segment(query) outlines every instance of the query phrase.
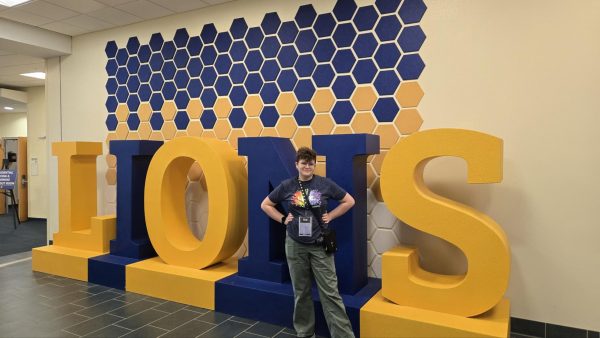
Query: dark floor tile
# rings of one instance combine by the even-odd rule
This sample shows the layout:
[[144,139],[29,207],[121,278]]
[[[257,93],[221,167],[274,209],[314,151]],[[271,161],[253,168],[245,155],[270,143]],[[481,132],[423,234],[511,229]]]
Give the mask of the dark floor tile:
[[114,310],[126,305],[126,303],[121,301],[113,300],[115,299],[112,299],[88,308],[84,308],[76,313],[90,317],[95,317],[100,315]]
[[37,317],[31,318],[30,323],[27,323],[26,327],[31,328],[38,328],[47,332],[57,332],[65,328],[73,326],[86,321],[91,318],[83,316],[73,313],[60,317],[56,317],[50,316],[47,318],[43,318]]
[[65,327],[64,330],[78,335],[83,336],[106,327],[117,322],[123,318],[108,314],[104,314],[99,316],[69,327]]
[[114,289],[101,285],[93,284],[88,284],[87,288],[84,290],[89,293],[96,294],[106,291],[113,291]]
[[546,338],[587,338],[587,332],[586,330],[569,327],[551,324],[546,324]]
[[[264,336],[253,334],[246,331],[242,332],[238,335],[234,337],[236,338],[264,338]],[[290,337],[294,337],[296,336],[292,336]]]
[[546,333],[545,330],[546,330],[545,323],[541,322],[524,319],[511,317],[510,324],[511,331],[514,333],[544,338]]
[[97,294],[90,294],[90,296],[82,299],[75,302],[72,304],[79,305],[86,307],[91,307],[99,304],[111,299],[113,299],[119,295],[110,291],[105,291]]
[[157,305],[155,303],[144,300],[139,300],[139,301],[127,304],[119,308],[109,312],[111,314],[125,318],[133,316],[153,307]]
[[510,338],[531,338],[535,336],[524,335],[513,333],[511,333],[510,336]]
[[210,312],[211,310],[206,309],[190,305],[189,305],[184,308],[187,310],[193,311],[198,313],[203,314]]
[[131,330],[121,327],[113,325],[110,325],[99,330],[88,334],[83,337],[119,337],[131,332]]
[[241,317],[233,316],[233,317],[229,319],[235,321],[250,325],[254,325],[254,324],[258,323],[258,321]]
[[250,328],[246,330],[248,332],[264,336],[271,337],[278,333],[284,329],[284,327],[267,323],[262,322],[258,322],[250,327]]
[[237,322],[231,321],[225,321],[217,326],[201,335],[201,337],[211,338],[234,337],[247,329],[249,325]]
[[124,293],[126,294],[119,295],[121,296],[114,298],[117,300],[123,301],[127,303],[131,303],[136,302],[145,298],[146,298],[146,296],[134,293],[128,292]]
[[162,311],[168,312],[169,313],[173,313],[182,309],[186,308],[187,305],[185,304],[178,303],[169,301],[169,302],[164,303],[153,308]]
[[296,336],[295,334],[291,334],[286,332],[281,332],[276,335],[272,337],[275,338],[295,338]]
[[198,317],[201,314],[187,310],[184,309],[168,315],[152,323],[153,326],[165,329],[170,331],[181,325]]
[[149,309],[133,316],[124,319],[118,322],[117,325],[133,330],[137,329],[153,322],[168,315],[167,313],[153,309]]
[[219,324],[227,320],[233,316],[231,316],[223,313],[212,311],[210,311],[197,318],[197,320],[199,320],[210,323],[215,324]]
[[143,299],[145,300],[157,303],[158,304],[162,304],[168,302],[168,300],[166,300],[158,298],[147,296]]
[[57,298],[53,298],[48,301],[45,302],[45,304],[56,307],[61,306],[67,303],[73,303],[90,296],[91,294],[81,291],[75,291],[77,292],[72,292],[64,295]]
[[[50,314],[55,317],[59,317],[73,313],[74,313],[83,309],[85,308],[83,307],[78,305],[70,304],[64,304],[64,305],[54,308],[50,308],[43,312],[47,313],[46,312]],[[81,315],[87,316],[87,315],[79,313]],[[87,317],[91,317],[93,316],[89,316]]]
[[196,320],[193,320],[169,332],[160,338],[171,338],[190,337],[194,337],[198,336],[215,327],[215,325],[213,324]]
[[296,333],[294,329],[286,327],[282,332],[288,334],[295,335],[295,333]]
[[74,285],[81,285],[78,280],[71,279],[67,278],[62,278],[64,279],[59,279],[54,282],[53,284],[63,287],[71,286]]
[[168,332],[167,330],[161,329],[150,325],[146,325],[123,336],[123,338],[155,338],[160,336]]

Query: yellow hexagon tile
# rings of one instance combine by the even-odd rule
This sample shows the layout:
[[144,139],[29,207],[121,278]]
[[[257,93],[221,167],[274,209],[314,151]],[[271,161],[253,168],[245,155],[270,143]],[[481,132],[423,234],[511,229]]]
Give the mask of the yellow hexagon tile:
[[150,136],[149,140],[158,141],[163,141],[165,140],[161,132],[159,131],[153,131]]
[[394,125],[390,124],[379,124],[375,130],[375,134],[378,134],[380,137],[380,149],[390,149],[394,145],[395,145],[399,138],[399,134]]
[[205,130],[204,132],[203,130],[201,137],[212,138],[217,138],[214,132],[215,131],[209,130]]
[[227,139],[228,136],[231,130],[231,127],[229,122],[228,119],[218,119],[215,124],[213,128],[213,130],[217,138],[223,140]]
[[125,122],[127,119],[129,115],[129,111],[127,105],[125,104],[119,104],[117,108],[115,113],[118,121],[121,122]]
[[105,141],[107,148],[108,150],[109,148],[111,139],[112,140],[118,139],[117,138],[116,132],[111,132],[109,133],[108,133]]
[[107,184],[110,185],[115,185],[116,183],[116,169],[114,168],[110,168],[108,169],[107,170],[105,176]]
[[178,130],[174,136],[174,138],[184,137],[188,136],[188,134],[186,130]]
[[353,134],[353,132],[350,126],[346,126],[342,125],[343,126],[336,126],[333,132],[333,134]]
[[279,134],[279,136],[288,138],[292,138],[297,128],[297,125],[293,116],[284,116],[280,117],[276,125],[276,128]]
[[243,129],[233,129],[230,133],[228,139],[228,141],[233,148],[237,150],[238,148],[238,139],[241,137],[245,137],[246,135]]
[[186,109],[187,113],[191,120],[199,118],[203,111],[203,106],[200,100],[201,99],[191,99],[188,104]]
[[106,162],[108,167],[111,168],[115,168],[117,163],[117,159],[115,155],[107,154],[106,157]]
[[279,95],[275,103],[276,109],[280,115],[290,115],[294,112],[298,102],[296,97],[293,92],[284,92]]
[[370,111],[374,106],[377,99],[377,95],[375,91],[372,86],[362,86],[357,88],[356,88],[351,98],[353,104],[357,111]]
[[202,133],[203,129],[203,128],[199,120],[193,120],[195,121],[190,121],[190,122],[187,127],[188,135],[191,136],[200,137]]
[[383,150],[378,154],[374,155],[373,160],[372,158],[371,164],[373,167],[377,175],[378,174],[379,175],[381,171],[381,169],[383,162],[384,159],[387,154],[388,151]]
[[232,104],[229,98],[227,97],[219,97],[216,101],[214,107],[214,111],[217,117],[220,118],[224,118],[228,117],[232,109]]
[[188,179],[193,182],[199,181],[203,176],[203,171],[199,163],[198,162],[194,162],[190,168],[188,172]]
[[278,137],[279,135],[276,128],[274,127],[266,127],[262,129],[260,136],[267,136]]
[[255,137],[260,135],[263,127],[261,122],[259,118],[248,118],[245,123],[243,128],[247,136]]
[[116,132],[116,139],[119,140],[126,140],[129,130],[128,125],[125,123],[120,123],[117,125]]
[[384,202],[383,197],[381,192],[380,181],[380,177],[376,178],[372,185],[370,187],[373,194],[377,200],[377,201],[382,202]]
[[149,139],[152,132],[152,128],[149,122],[141,122],[138,128],[138,132],[140,136],[140,139],[144,140],[148,140]]
[[331,89],[327,88],[319,89],[315,92],[311,102],[316,113],[325,113],[330,112],[332,108],[335,101],[335,96]]
[[375,170],[371,164],[367,164],[367,172],[366,170],[367,178],[367,187],[370,187],[374,182],[377,178],[378,176]]
[[145,122],[149,121],[152,114],[152,110],[150,104],[146,102],[139,104],[138,112],[138,116],[140,120],[140,121]]
[[259,116],[262,109],[264,105],[259,95],[249,95],[246,99],[245,103],[244,104],[244,110],[248,116],[254,117]]
[[406,135],[411,134],[418,131],[422,125],[423,121],[417,109],[401,109],[394,121],[394,122],[401,134]]
[[293,138],[293,142],[297,149],[303,146],[310,147],[312,147],[312,130],[308,127],[300,127],[296,132]]
[[138,132],[132,132],[130,131],[127,136],[127,140],[140,140],[141,138]]
[[165,121],[161,129],[162,135],[163,133],[164,140],[172,140],[174,137],[177,131],[176,125],[175,125],[174,121]]
[[326,176],[326,162],[324,161],[317,161],[317,165],[316,165],[314,173],[317,175],[322,176]]
[[162,116],[164,120],[164,121],[168,121],[173,120],[174,117],[177,111],[176,104],[172,101],[168,101],[164,102],[161,111]]
[[326,135],[330,134],[334,127],[335,123],[330,114],[317,114],[313,119],[311,123],[311,127],[315,134],[322,135]]
[[369,134],[373,132],[377,124],[375,118],[371,112],[363,112],[355,114],[351,123],[352,130],[356,133],[369,133]]
[[424,94],[418,82],[403,82],[398,88],[396,92],[395,96],[398,102],[402,108],[412,107],[416,107],[418,105]]

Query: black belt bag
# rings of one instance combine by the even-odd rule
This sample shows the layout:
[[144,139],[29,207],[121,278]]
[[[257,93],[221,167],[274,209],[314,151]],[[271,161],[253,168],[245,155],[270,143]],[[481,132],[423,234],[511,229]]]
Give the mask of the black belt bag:
[[337,245],[336,234],[335,230],[323,226],[322,221],[322,215],[320,215],[311,204],[299,178],[298,177],[298,182],[305,201],[305,205],[309,208],[315,217],[317,222],[321,229],[321,236],[317,239],[317,243],[323,246],[325,252],[329,254],[337,252]]
[[336,234],[335,230],[327,228],[322,228],[322,246],[323,246],[326,253],[333,253],[337,252],[337,247]]

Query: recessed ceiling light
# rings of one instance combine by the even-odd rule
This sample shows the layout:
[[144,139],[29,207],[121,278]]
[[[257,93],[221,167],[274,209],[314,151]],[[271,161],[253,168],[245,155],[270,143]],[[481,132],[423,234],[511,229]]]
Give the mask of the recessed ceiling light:
[[43,72],[34,72],[30,73],[24,73],[19,75],[29,77],[40,79],[45,79],[45,75],[47,75]]
[[4,109],[7,110],[14,110],[14,108],[13,107],[5,106]]
[[25,3],[30,1],[32,0],[0,0],[0,5],[11,7]]

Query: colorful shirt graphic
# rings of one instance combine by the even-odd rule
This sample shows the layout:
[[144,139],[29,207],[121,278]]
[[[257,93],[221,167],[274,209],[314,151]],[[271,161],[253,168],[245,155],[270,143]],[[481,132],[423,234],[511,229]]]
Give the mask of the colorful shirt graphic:
[[[284,181],[269,194],[269,199],[276,204],[281,204],[287,212],[291,213],[294,217],[293,221],[288,224],[287,231],[289,236],[295,240],[302,243],[312,243],[320,236],[321,228],[314,215],[307,205],[298,183],[297,178],[292,178]],[[331,180],[320,176],[315,176],[310,181],[302,182],[310,203],[312,207],[316,209],[318,215],[326,211],[327,203],[328,199],[340,200],[345,196],[346,192]],[[298,232],[298,220],[300,216],[311,217],[313,222],[312,237],[299,237]]]

